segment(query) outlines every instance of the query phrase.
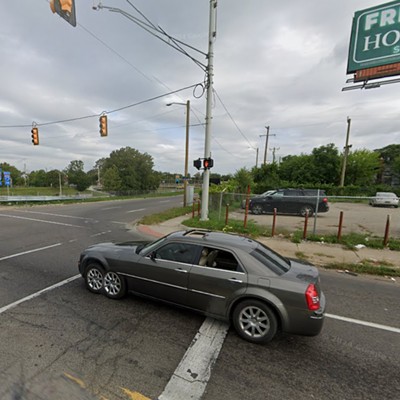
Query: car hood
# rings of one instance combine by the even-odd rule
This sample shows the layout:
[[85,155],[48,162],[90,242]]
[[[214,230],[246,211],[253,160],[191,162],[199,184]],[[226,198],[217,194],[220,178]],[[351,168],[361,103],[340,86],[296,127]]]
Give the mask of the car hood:
[[92,245],[87,248],[88,251],[102,251],[100,252],[108,251],[113,252],[128,249],[133,252],[137,252],[136,251],[138,247],[142,247],[148,243],[150,242],[148,241],[129,241],[127,242],[108,242],[100,243]]

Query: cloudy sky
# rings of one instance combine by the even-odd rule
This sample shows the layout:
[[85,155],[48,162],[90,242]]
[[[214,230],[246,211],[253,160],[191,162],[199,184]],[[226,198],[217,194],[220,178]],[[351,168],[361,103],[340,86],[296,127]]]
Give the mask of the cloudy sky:
[[[129,146],[152,156],[156,171],[183,172],[185,149],[185,107],[181,105],[165,106],[170,102],[191,102],[189,158],[189,173],[197,172],[191,160],[204,156],[206,102],[199,85],[194,91],[193,86],[204,81],[204,71],[193,61],[152,36],[120,13],[94,9],[99,0],[76,0],[77,27],[73,27],[51,11],[47,0],[3,0],[0,16],[0,162],[6,162],[23,171],[63,169],[73,160],[83,160],[86,170],[91,169],[96,161],[123,147]],[[217,35],[214,47],[214,87],[211,149],[215,173],[233,173],[240,168],[255,166],[258,147],[258,164],[264,159],[266,126],[270,126],[267,161],[291,154],[310,153],[313,148],[333,142],[341,151],[345,143],[348,115],[351,119],[351,149],[374,149],[400,142],[400,84],[387,85],[377,89],[342,92],[347,78],[346,68],[353,12],[384,3],[377,0],[246,0],[219,0],[217,11]],[[209,0],[102,0],[103,6],[115,7],[141,19],[132,4],[150,21],[172,36],[199,50],[189,54],[205,65],[208,44]],[[108,113],[108,137],[100,137],[98,117],[103,111]],[[40,146],[33,146],[30,139],[32,122],[39,126]]]

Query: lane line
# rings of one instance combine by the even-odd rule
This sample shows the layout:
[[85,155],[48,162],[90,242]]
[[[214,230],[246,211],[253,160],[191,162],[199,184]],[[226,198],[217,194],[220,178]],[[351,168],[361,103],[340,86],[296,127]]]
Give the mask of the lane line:
[[9,259],[23,255],[24,255],[52,248],[62,245],[62,243],[57,243],[52,245],[30,250],[24,252],[18,253],[0,258],[0,262],[1,261],[8,259]]
[[31,218],[23,217],[14,215],[0,214],[0,217],[4,217],[11,218],[27,220],[31,221],[40,222],[57,225],[67,226],[71,227],[84,228],[83,226],[76,225],[64,223],[57,222],[44,220]]
[[80,219],[85,220],[91,220],[98,221],[93,218],[87,217],[82,217],[70,215],[59,214],[43,212],[35,211],[16,210],[15,211],[23,213],[37,214],[44,215],[54,216],[64,218]]
[[44,293],[52,290],[56,288],[60,287],[77,279],[81,277],[81,275],[79,274],[74,276],[57,283],[32,294],[5,306],[0,308],[0,314],[1,314],[15,307],[20,304],[33,299],[39,296]]
[[137,209],[129,211],[127,211],[127,213],[131,213],[138,212],[146,210],[147,209],[143,208],[141,209]]
[[163,392],[158,398],[158,400],[177,400],[186,399],[197,400],[201,399],[203,395],[211,375],[212,369],[217,359],[229,328],[229,324],[210,318],[206,318],[193,340]]
[[400,328],[397,328],[389,326],[379,324],[360,320],[346,317],[338,316],[339,315],[330,314],[326,313],[325,315],[326,317],[339,320],[352,323],[369,327],[375,328],[392,332],[396,333],[400,333]]

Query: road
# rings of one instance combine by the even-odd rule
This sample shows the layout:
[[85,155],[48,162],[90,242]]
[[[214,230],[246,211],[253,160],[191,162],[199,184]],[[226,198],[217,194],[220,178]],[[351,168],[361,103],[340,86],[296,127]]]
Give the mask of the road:
[[[165,199],[129,200],[87,204],[0,208],[0,399],[73,399],[73,391],[82,389],[92,399],[156,399],[165,389],[204,320],[202,316],[183,310],[133,296],[117,301],[89,293],[77,273],[77,261],[81,250],[93,243],[102,241],[137,239],[139,235],[128,227],[141,216],[181,204],[181,197]],[[400,284],[369,277],[347,275],[321,270],[321,277],[328,304],[328,314],[322,334],[313,338],[282,335],[266,346],[252,345],[242,340],[230,329],[224,341],[202,399],[255,399],[398,399],[400,391],[400,317]],[[81,392],[76,398],[83,399]]]

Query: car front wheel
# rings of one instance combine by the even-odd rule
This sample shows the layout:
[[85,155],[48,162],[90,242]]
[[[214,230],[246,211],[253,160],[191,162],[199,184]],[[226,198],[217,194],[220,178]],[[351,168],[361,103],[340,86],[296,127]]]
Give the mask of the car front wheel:
[[253,214],[258,215],[262,214],[262,206],[260,205],[254,205],[251,210]]
[[103,286],[104,270],[99,264],[95,263],[92,263],[87,266],[85,276],[85,283],[88,290],[94,293],[98,293],[102,290]]
[[118,299],[123,297],[126,293],[126,286],[124,278],[114,272],[110,271],[105,274],[104,279],[104,290],[107,297],[114,299]]
[[233,313],[233,324],[238,334],[244,339],[250,342],[257,343],[265,343],[271,341],[276,334],[278,326],[277,318],[271,308],[262,302],[257,300],[248,300],[239,304],[235,309]]
[[304,217],[305,217],[307,214],[309,218],[310,217],[313,215],[314,211],[313,207],[308,205],[304,205],[300,210],[300,215]]

